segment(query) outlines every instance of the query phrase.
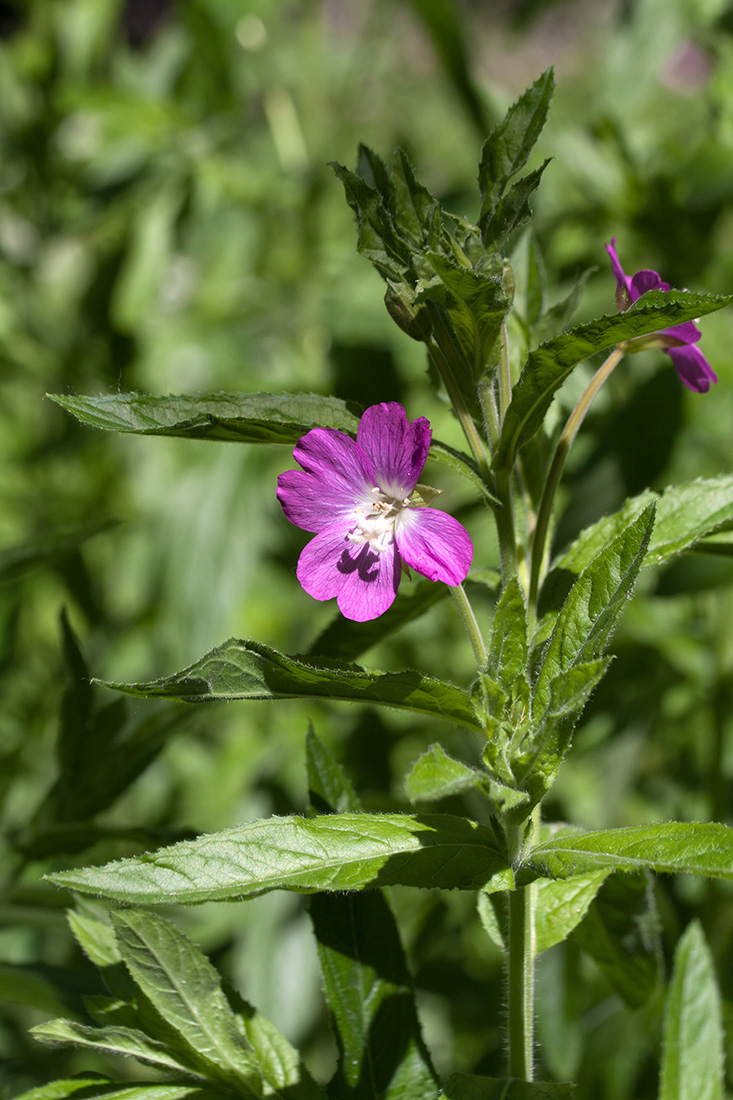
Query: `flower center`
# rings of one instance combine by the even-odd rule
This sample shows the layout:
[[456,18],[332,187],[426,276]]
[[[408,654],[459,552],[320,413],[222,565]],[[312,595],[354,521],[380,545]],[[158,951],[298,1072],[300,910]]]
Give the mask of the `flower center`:
[[370,490],[374,500],[365,501],[362,505],[357,506],[353,514],[354,526],[347,536],[348,540],[356,545],[368,544],[373,551],[380,554],[388,550],[394,540],[394,525],[402,509],[410,506],[409,498],[399,499],[388,495],[376,486]]

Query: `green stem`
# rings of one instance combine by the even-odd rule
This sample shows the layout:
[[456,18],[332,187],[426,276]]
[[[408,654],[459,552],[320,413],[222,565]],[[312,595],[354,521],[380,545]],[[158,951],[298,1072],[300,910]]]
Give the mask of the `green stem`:
[[488,661],[488,656],[480,629],[471,605],[461,584],[450,587],[451,594],[457,607],[472,646],[479,669],[485,669]]
[[540,502],[532,544],[528,608],[530,630],[534,624],[539,587],[543,564],[545,560],[547,536],[556,492],[568,452],[596,395],[625,353],[625,344],[619,344],[611,353],[594,375],[567,421],[559,440],[546,478]]
[[528,1082],[533,1080],[534,996],[534,941],[535,883],[512,891],[508,894],[509,912],[508,975],[508,1075]]
[[512,398],[512,384],[507,330],[506,323],[503,323],[500,359],[498,375],[499,381],[499,402],[500,420],[502,424]]
[[[537,891],[536,883],[508,892],[508,1070],[509,1076],[528,1081],[533,1081],[535,958],[535,922]],[[540,821],[540,805],[533,810],[532,818],[521,826],[510,826],[506,832],[510,857],[515,868],[526,859],[526,850],[537,835]]]

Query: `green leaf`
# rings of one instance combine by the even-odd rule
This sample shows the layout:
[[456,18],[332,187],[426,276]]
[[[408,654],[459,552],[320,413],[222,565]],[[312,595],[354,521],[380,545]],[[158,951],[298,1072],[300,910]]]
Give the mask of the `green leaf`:
[[576,1088],[571,1083],[529,1082],[514,1078],[490,1078],[453,1072],[447,1079],[440,1100],[573,1100]]
[[342,661],[353,661],[363,653],[398,629],[417,618],[450,595],[450,588],[446,585],[424,580],[408,588],[402,587],[391,607],[382,616],[364,623],[355,623],[338,613],[331,624],[323,631],[310,648],[308,656],[316,658],[325,657]]
[[491,218],[487,223],[482,237],[487,248],[493,247],[503,249],[511,233],[527,224],[531,218],[530,197],[538,187],[545,170],[550,162],[547,158],[542,165],[516,182],[497,203]]
[[661,949],[659,923],[649,873],[643,870],[631,873],[615,873],[606,879],[592,903],[587,915],[575,932],[575,938],[585,952],[591,956],[617,992],[632,1009],[645,1005],[658,990],[661,978]]
[[716,296],[678,291],[650,291],[624,312],[599,318],[558,336],[531,351],[514,391],[504,422],[494,461],[495,467],[502,468],[510,464],[513,455],[539,428],[558,388],[578,364],[596,353],[624,341],[703,316],[733,302],[733,295]]
[[733,879],[733,829],[719,823],[684,823],[672,822],[585,833],[563,832],[533,848],[519,881],[530,881],[539,875],[554,878],[566,878],[576,874],[585,874],[601,868],[632,870],[647,868],[660,872],[679,873],[683,872],[723,879]]
[[[354,404],[335,397],[312,394],[231,394],[156,396],[131,392],[97,396],[46,395],[83,423],[95,428],[123,433],[231,442],[279,444],[293,446],[310,430],[317,427],[333,428],[355,437],[361,412]],[[437,440],[432,440],[430,452],[431,459],[461,474],[486,496],[487,490],[474,463],[468,456]],[[70,550],[69,537],[56,545],[42,543],[26,552],[47,556]],[[23,548],[11,549],[8,567],[17,567],[16,559],[23,554]],[[78,537],[89,537],[110,525],[104,524],[81,532]],[[0,553],[0,571],[3,564]]]
[[533,714],[536,720],[551,705],[552,684],[560,674],[595,661],[603,654],[612,632],[630,594],[644,558],[654,523],[654,507],[652,503],[596,556],[574,584],[557,618],[541,660],[533,692]]
[[96,1074],[84,1074],[79,1076],[57,1081],[26,1092],[15,1098],[15,1100],[105,1100],[220,1100],[226,1100],[227,1093],[220,1092],[207,1083],[203,1088],[191,1083],[149,1084],[125,1085]]
[[369,672],[357,667],[324,662],[316,663],[300,656],[288,656],[262,644],[246,640],[230,639],[181,672],[155,681],[128,684],[99,681],[111,688],[133,695],[177,699],[189,702],[208,702],[218,700],[320,697],[357,702],[366,702],[406,709],[443,718],[476,729],[481,728],[473,710],[467,692],[451,684],[431,678],[411,669],[396,673]]
[[337,1027],[340,1056],[335,1086],[339,1095],[364,1100],[380,1097],[394,1097],[403,1100],[427,1100],[438,1095],[438,1089],[421,1036],[411,985],[393,915],[382,893],[370,890],[359,894],[335,895],[316,894],[311,900],[310,911],[317,940],[327,999]]
[[354,434],[358,426],[359,412],[341,399],[313,394],[234,394],[155,396],[136,393],[120,393],[98,396],[47,395],[83,423],[96,428],[124,433],[253,443],[294,444],[309,430],[316,427],[327,427]]
[[497,204],[502,196],[511,177],[525,165],[545,123],[549,106],[554,90],[554,74],[549,68],[520,98],[509,110],[506,116],[487,139],[483,147],[478,179],[481,196],[481,206],[478,224],[486,241],[490,237]]
[[656,521],[643,567],[660,564],[688,549],[695,548],[701,538],[733,528],[733,474],[716,478],[700,479],[667,488],[660,495],[649,490],[626,502],[622,509],[585,529],[572,544],[555,559],[552,568],[580,572],[600,550],[653,501],[657,503]]
[[608,663],[602,656],[635,582],[644,559],[654,520],[653,503],[595,558],[575,582],[557,618],[542,656],[532,693],[532,722],[513,764],[514,775],[532,792],[533,802],[542,797],[552,784],[569,745],[574,725],[590,694],[604,674]]
[[489,676],[499,684],[507,694],[511,694],[518,680],[526,676],[528,652],[527,625],[527,610],[522,590],[517,577],[512,577],[504,588],[496,607],[489,644],[489,655],[487,669]]
[[140,1031],[122,1027],[110,1027],[96,1028],[65,1019],[54,1019],[31,1028],[31,1033],[38,1041],[51,1046],[69,1044],[114,1055],[131,1056],[147,1064],[162,1070],[188,1071],[188,1067],[176,1058],[168,1048]]
[[[411,985],[395,919],[384,892],[374,890],[344,895],[320,893],[311,900],[310,913],[316,937],[327,998],[337,1031],[340,1060],[336,1079],[339,1095],[371,1097],[375,1093],[385,1098],[425,1100],[437,1096],[434,1074],[421,1037]],[[316,809],[359,811],[360,803],[342,769],[313,732],[309,731],[306,751],[310,803]]]
[[583,920],[598,891],[610,872],[604,869],[560,880],[540,879],[537,883],[537,897],[535,923],[535,950],[538,955],[564,940]]
[[310,727],[306,738],[306,764],[310,805],[320,813],[337,812],[361,813],[362,806],[351,784],[337,761]]
[[488,777],[476,769],[463,764],[446,754],[441,745],[433,744],[413,765],[405,780],[405,790],[410,801],[432,801],[484,786]]
[[723,1100],[725,1094],[721,1003],[712,958],[699,923],[692,922],[679,942],[675,954],[674,969],[666,1002],[659,1100]]
[[121,957],[132,979],[175,1038],[175,1052],[185,1064],[208,1077],[238,1086],[254,1096],[263,1096],[263,1085],[248,1044],[238,1029],[234,1015],[222,990],[219,975],[195,945],[172,924],[153,914],[142,912],[118,912],[111,915]]
[[490,350],[495,343],[500,332],[503,319],[511,305],[504,283],[503,261],[497,255],[485,260],[479,271],[436,253],[429,253],[428,258],[432,268],[438,277],[420,286],[414,301],[434,301],[441,305],[449,319],[466,361],[479,364],[480,374],[491,361]]
[[313,818],[286,817],[257,821],[135,858],[49,876],[57,885],[123,902],[145,904],[188,903],[255,896],[276,888],[305,892],[369,888],[395,884],[428,887],[479,889],[496,873],[508,865],[498,850],[493,830],[470,821],[446,815],[419,815],[342,813]]

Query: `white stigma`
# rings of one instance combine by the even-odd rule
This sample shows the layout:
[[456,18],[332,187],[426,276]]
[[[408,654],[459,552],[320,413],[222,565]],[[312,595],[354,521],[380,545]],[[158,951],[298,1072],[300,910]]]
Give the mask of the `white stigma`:
[[409,498],[398,499],[384,493],[376,486],[370,490],[371,495],[377,499],[358,505],[353,514],[354,527],[347,535],[347,539],[356,545],[368,544],[373,551],[380,554],[388,550],[394,540],[394,527],[401,511],[410,505]]

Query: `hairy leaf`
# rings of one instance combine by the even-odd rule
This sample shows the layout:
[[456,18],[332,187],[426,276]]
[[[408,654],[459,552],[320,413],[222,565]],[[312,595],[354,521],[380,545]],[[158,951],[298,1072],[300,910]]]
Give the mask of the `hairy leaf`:
[[[311,899],[310,914],[316,938],[328,1004],[334,1019],[340,1054],[339,1069],[330,1091],[345,1096],[370,1098],[376,1095],[397,1100],[429,1100],[438,1096],[434,1073],[421,1036],[410,980],[397,926],[385,892],[372,890],[344,895],[320,892]],[[338,763],[311,730],[307,743],[308,794],[313,807],[321,811],[360,810],[359,801]]]
[[540,879],[537,884],[537,899],[535,923],[535,952],[540,954],[565,939],[583,920],[598,891],[610,872],[604,869],[560,880]]
[[232,394],[156,396],[132,392],[93,396],[48,395],[83,423],[96,428],[126,433],[254,443],[295,444],[300,437],[313,427],[327,427],[354,434],[358,426],[359,411],[338,398],[313,394]]
[[725,879],[733,879],[733,828],[717,823],[670,823],[636,826],[586,833],[562,832],[532,849],[520,880],[529,881],[540,875],[552,878],[566,878],[576,874],[585,874],[601,868],[628,870],[647,868],[660,872],[687,873]]
[[504,422],[494,462],[498,468],[509,464],[513,455],[540,427],[557,389],[578,364],[596,353],[624,341],[701,317],[733,302],[733,295],[716,296],[678,291],[650,291],[624,312],[595,319],[558,336],[531,351],[514,391]]
[[497,872],[507,867],[491,829],[450,815],[419,815],[342,813],[312,818],[286,817],[257,821],[135,858],[49,876],[57,885],[118,901],[143,904],[190,903],[254,896],[277,888],[305,892],[352,889],[397,884],[425,887],[479,889]]
[[487,139],[482,150],[478,179],[481,196],[481,209],[478,223],[485,238],[490,235],[496,207],[511,177],[525,165],[545,123],[549,106],[554,90],[554,74],[549,68],[520,98],[509,110],[506,116]]
[[54,1019],[31,1028],[31,1034],[38,1040],[50,1046],[69,1044],[114,1055],[129,1056],[160,1069],[188,1072],[190,1067],[178,1060],[168,1047],[140,1031],[122,1027],[108,1027],[96,1028],[66,1019]]
[[648,490],[626,502],[619,511],[603,518],[583,531],[573,543],[554,560],[553,568],[581,572],[599,551],[651,503],[656,501],[656,521],[643,567],[660,564],[687,549],[695,548],[701,538],[731,529],[733,525],[733,474],[716,478],[700,479],[667,488],[660,495]]
[[476,729],[481,729],[467,693],[458,687],[411,670],[395,673],[368,672],[358,667],[313,661],[299,656],[288,656],[262,644],[246,640],[230,639],[181,672],[155,681],[128,684],[104,682],[107,686],[131,695],[178,699],[188,702],[208,702],[218,700],[296,698],[313,696],[357,702],[366,702],[401,708],[432,715]]
[[711,955],[700,926],[697,922],[692,922],[680,940],[675,953],[674,969],[666,1003],[659,1100],[722,1100],[725,1095],[721,1001]]
[[220,1091],[210,1084],[201,1087],[191,1082],[160,1084],[123,1084],[97,1074],[84,1074],[76,1077],[53,1082],[17,1096],[15,1100],[96,1100],[225,1100],[232,1095],[226,1091]]
[[433,744],[413,765],[405,780],[405,790],[411,802],[435,800],[483,786],[489,778],[476,769],[463,764],[448,755],[439,744]]

